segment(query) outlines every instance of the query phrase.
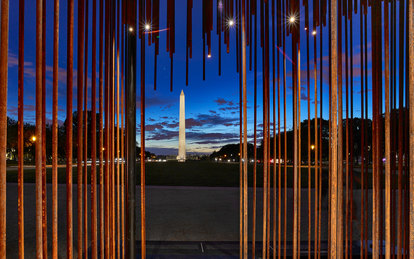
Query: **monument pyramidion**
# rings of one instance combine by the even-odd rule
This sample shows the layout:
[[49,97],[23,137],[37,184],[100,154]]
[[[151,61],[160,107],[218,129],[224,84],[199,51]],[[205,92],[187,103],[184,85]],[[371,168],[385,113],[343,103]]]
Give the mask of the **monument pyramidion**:
[[178,162],[185,162],[186,158],[186,150],[185,131],[185,96],[183,91],[182,89],[180,96],[180,102],[179,121],[179,143],[178,154],[177,158]]

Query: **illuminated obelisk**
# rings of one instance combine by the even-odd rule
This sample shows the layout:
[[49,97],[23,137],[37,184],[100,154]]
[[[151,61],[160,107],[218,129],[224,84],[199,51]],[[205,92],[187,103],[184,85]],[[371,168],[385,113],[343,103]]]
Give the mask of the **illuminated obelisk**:
[[182,89],[180,96],[180,105],[179,124],[179,146],[177,159],[179,162],[183,162],[186,160],[186,156],[185,137],[185,96],[183,91]]

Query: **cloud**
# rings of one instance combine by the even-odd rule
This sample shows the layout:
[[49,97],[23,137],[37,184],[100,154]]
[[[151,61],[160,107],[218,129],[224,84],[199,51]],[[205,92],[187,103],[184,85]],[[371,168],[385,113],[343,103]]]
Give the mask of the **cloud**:
[[232,106],[234,103],[231,101],[226,100],[222,98],[218,98],[215,100],[213,101],[218,105],[228,105]]
[[[145,106],[146,108],[158,106],[157,107],[164,109],[172,107],[177,101],[175,99],[165,98],[161,98],[157,96],[153,96],[151,97],[146,97],[145,102]],[[137,101],[136,103],[138,109],[141,105],[141,100],[140,96],[137,96]]]

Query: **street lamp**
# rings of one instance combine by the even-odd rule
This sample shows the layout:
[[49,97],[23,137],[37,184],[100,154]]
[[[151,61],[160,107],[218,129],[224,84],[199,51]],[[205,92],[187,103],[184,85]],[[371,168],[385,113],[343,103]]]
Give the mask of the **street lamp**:
[[36,136],[34,134],[31,138],[32,142],[35,142],[36,140]]

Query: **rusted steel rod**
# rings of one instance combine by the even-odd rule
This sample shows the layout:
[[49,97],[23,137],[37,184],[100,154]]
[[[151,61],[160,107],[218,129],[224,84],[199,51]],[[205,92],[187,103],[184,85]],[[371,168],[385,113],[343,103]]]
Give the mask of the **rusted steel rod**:
[[[318,99],[318,89],[317,66],[317,40],[316,36],[317,30],[317,18],[318,10],[316,5],[317,1],[314,1],[313,20],[313,33],[312,31],[314,42],[313,40],[314,50],[314,65],[313,63],[314,69],[314,113],[315,117],[314,126],[314,166],[315,164],[314,171],[314,231],[314,258],[316,259],[318,254],[318,221],[319,223],[318,214],[318,202],[319,184],[318,186],[319,181],[318,177],[321,177],[321,175],[318,175],[319,171],[318,160],[318,151],[319,153],[318,144]],[[322,126],[322,119],[321,124]]]
[[330,238],[330,251],[329,258],[337,258],[337,236],[338,228],[337,224],[338,214],[338,184],[338,153],[337,114],[338,107],[337,104],[338,99],[337,78],[337,65],[338,61],[337,50],[337,18],[338,20],[337,0],[331,0],[330,5],[330,14],[331,28],[330,32],[331,66],[331,72],[332,76],[330,102],[331,116],[330,120],[331,132],[330,146],[331,152],[331,163],[330,174],[331,176],[329,185],[330,191],[330,230],[331,233]]
[[109,53],[110,48],[109,44],[110,40],[109,36],[110,6],[109,2],[105,0],[105,40],[104,38],[105,46],[105,62],[104,60],[105,68],[104,76],[105,78],[105,87],[104,91],[105,105],[104,109],[105,119],[105,134],[104,136],[105,140],[104,145],[105,156],[104,161],[105,165],[104,180],[104,186],[105,190],[104,192],[105,198],[104,215],[105,247],[104,245],[105,251],[105,259],[110,257],[110,205],[110,185],[109,181],[110,177],[110,166],[109,162],[110,158],[110,151],[109,142],[110,138],[109,129],[110,125],[109,118],[109,88],[110,90],[109,81],[110,81],[109,72],[110,65],[109,64],[110,60]]
[[[282,207],[281,203],[282,201],[281,196],[282,184],[281,161],[281,134],[280,103],[280,51],[277,51],[277,94],[278,104],[277,111],[278,131],[277,129],[278,135],[278,246],[277,255],[280,259],[281,255],[281,234],[282,210],[281,212]],[[277,1],[276,9],[277,21],[277,46],[280,50],[281,42],[281,21],[282,17],[281,10],[281,1]],[[276,257],[276,253],[274,250],[274,258]]]
[[99,196],[99,229],[100,249],[99,254],[102,258],[104,254],[105,235],[104,237],[104,151],[103,153],[104,145],[103,110],[103,101],[104,97],[103,90],[103,80],[104,76],[103,71],[103,11],[104,7],[103,4],[103,0],[100,0],[99,5],[99,99],[99,161],[99,185],[100,189]]
[[54,34],[53,61],[53,113],[52,136],[52,258],[58,258],[58,171],[57,167],[58,163],[58,78],[59,68],[58,63],[59,41],[59,0],[55,0],[54,7]]
[[84,170],[83,174],[84,178],[83,180],[84,184],[83,193],[83,218],[84,216],[83,225],[84,223],[83,230],[84,228],[83,244],[84,248],[83,253],[84,258],[87,258],[88,252],[88,206],[88,194],[87,190],[88,184],[88,173],[87,169],[88,153],[88,142],[87,138],[88,132],[87,128],[88,122],[87,116],[88,112],[88,45],[89,13],[88,11],[89,7],[89,0],[85,0],[85,24],[84,28],[85,32],[84,51],[84,105],[83,110],[84,116],[83,118],[85,122],[83,129],[83,160]]
[[42,116],[42,103],[43,105],[42,96],[43,85],[42,82],[42,35],[43,21],[42,17],[43,13],[43,0],[38,0],[36,7],[37,12],[36,15],[36,128],[35,132],[36,140],[35,146],[36,150],[35,152],[36,164],[36,258],[43,258],[43,233],[42,229],[43,219],[42,215],[43,211],[42,182],[43,184],[42,175],[42,167],[43,163],[42,156]]
[[390,259],[391,255],[391,190],[391,170],[390,163],[391,159],[390,148],[390,102],[389,104],[390,97],[389,82],[390,84],[389,71],[389,5],[388,0],[385,0],[384,5],[384,29],[385,67],[385,206],[385,257]]
[[23,259],[25,257],[24,248],[24,182],[24,138],[24,80],[24,13],[24,0],[19,0],[19,35],[18,78],[18,220],[19,252],[19,259]]
[[277,225],[276,221],[277,213],[276,209],[277,203],[277,193],[276,188],[277,184],[276,167],[276,154],[277,149],[276,145],[277,141],[276,132],[276,70],[275,49],[276,45],[275,38],[276,38],[275,31],[275,2],[276,1],[272,0],[271,10],[272,36],[272,87],[273,97],[272,95],[273,103],[272,107],[273,123],[273,150],[271,151],[273,155],[272,157],[273,161],[273,198],[272,196],[273,202],[272,221],[273,229],[272,237],[273,243],[273,258],[276,258],[276,232]]
[[[404,0],[401,0],[399,4],[399,55],[399,63],[398,67],[399,71],[399,95],[398,93],[399,100],[398,123],[398,158],[403,157],[403,130],[404,96],[404,71],[403,67],[404,61],[404,21]],[[403,218],[402,216],[403,212],[402,208],[403,204],[402,182],[403,172],[403,159],[398,159],[398,212],[397,245],[397,257],[401,258],[402,241],[403,223]]]
[[[140,169],[141,174],[140,189],[140,193],[141,229],[141,258],[146,259],[146,218],[145,195],[145,175],[146,171],[145,164],[145,34],[141,34],[140,55],[141,60],[140,61],[141,70],[140,77],[140,93],[141,100],[140,113],[141,113],[140,120],[141,149],[140,156]],[[169,0],[168,2],[170,5],[168,9],[170,20],[169,26],[171,26],[170,33],[170,39],[169,43],[170,49],[171,71],[170,91],[172,91],[173,75],[173,54],[175,49],[174,44],[175,39],[173,25],[174,27],[174,19],[170,16],[172,16],[175,10],[174,0]],[[144,7],[144,3],[142,0],[140,8]]]
[[46,0],[43,0],[42,17],[42,69],[42,77],[41,75],[42,84],[42,131],[41,145],[42,151],[42,218],[43,254],[43,258],[47,259],[47,210],[46,175]]
[[[350,32],[350,77],[350,113],[351,117],[350,126],[351,130],[350,139],[350,184],[350,216],[349,214],[351,224],[350,226],[349,237],[350,251],[352,256],[353,232],[353,204],[354,206],[353,197],[353,193],[354,171],[354,126],[353,127],[354,119],[354,104],[353,100],[354,96],[353,79],[353,46],[353,32],[352,9],[352,1],[350,0],[349,2],[351,6],[349,8]],[[356,6],[355,8],[355,14],[356,12]]]
[[73,258],[73,209],[72,205],[73,201],[72,192],[72,160],[73,152],[72,148],[73,114],[72,116],[73,98],[73,37],[74,15],[74,5],[73,0],[68,0],[68,16],[67,45],[67,104],[67,114],[66,125],[67,129],[66,140],[66,190],[67,198],[66,202],[67,224],[67,258]]
[[92,81],[91,87],[92,85],[91,94],[92,95],[91,102],[91,117],[91,158],[92,162],[91,167],[91,253],[93,258],[98,258],[98,243],[97,220],[98,216],[97,211],[97,185],[96,156],[96,92],[96,11],[96,0],[93,0],[92,7]]
[[[286,19],[284,19],[282,25],[282,33],[283,37],[282,40],[282,47],[284,55],[283,56],[283,112],[284,128],[283,132],[284,136],[284,190],[284,201],[283,230],[283,257],[286,258],[287,242],[286,243],[287,237],[287,136],[286,132],[287,122],[286,113],[287,115],[286,103],[287,101],[286,96],[287,98],[286,89],[287,91],[286,82],[286,57],[285,53],[286,47]],[[285,14],[287,8],[285,8],[285,2],[286,1],[282,0],[282,13]]]
[[243,165],[243,258],[248,258],[248,211],[248,169],[247,167],[248,163],[247,140],[247,95],[246,72],[246,29],[245,6],[245,0],[242,0],[242,36],[242,66],[243,88],[243,160],[244,158]]
[[[414,165],[413,167],[414,159],[414,96],[414,91],[409,91],[409,144],[409,157],[410,163],[409,172],[410,208],[410,216],[409,239],[409,254],[412,255],[414,254],[414,196],[413,189],[414,191]],[[414,5],[413,1],[408,1],[408,10],[409,16],[407,17],[409,20],[409,33],[408,37],[409,47],[407,55],[408,55],[409,63],[408,71],[409,75],[409,85],[412,86],[414,85],[414,62],[412,61],[414,57]]]
[[337,76],[332,75],[332,80],[337,80],[337,120],[333,118],[334,123],[337,123],[337,131],[332,129],[333,134],[337,134],[337,154],[337,170],[334,166],[332,170],[336,170],[337,178],[337,215],[336,213],[337,220],[336,225],[337,229],[331,233],[336,233],[337,237],[336,246],[336,252],[339,257],[343,257],[343,188],[343,143],[342,113],[343,105],[342,98],[343,94],[342,87],[342,17],[341,13],[343,8],[342,9],[341,1],[338,1],[338,5],[337,32],[337,54]]
[[120,62],[119,53],[120,21],[120,1],[118,0],[117,3],[117,15],[116,34],[117,32],[116,39],[116,71],[117,75],[116,80],[116,154],[115,152],[116,158],[116,217],[116,232],[117,236],[116,237],[116,249],[117,253],[116,255],[119,259],[121,254],[120,237],[121,239],[120,232],[120,222],[121,224],[120,215],[120,127],[119,129],[120,123]]
[[[244,224],[243,209],[244,205],[243,198],[243,165],[242,161],[243,153],[243,102],[243,95],[242,91],[243,80],[242,76],[241,67],[241,40],[242,39],[236,41],[236,60],[237,70],[239,77],[239,158],[239,219],[239,257],[243,259],[244,245]],[[241,0],[236,0],[236,14],[239,15],[239,5]],[[203,37],[209,33],[206,28],[206,22],[204,22],[204,27]],[[207,19],[208,14],[203,11],[204,17],[204,21]],[[239,38],[239,28],[237,28],[236,34],[238,40]],[[204,79],[205,77],[205,65],[203,68]],[[205,49],[205,47],[202,48]]]
[[[124,135],[125,132],[124,127],[124,113],[125,109],[124,98],[124,33],[125,31],[124,26],[121,22],[121,157],[122,161],[121,170],[121,235],[122,259],[126,258],[125,257],[125,202],[126,198],[125,187],[125,156]],[[122,11],[123,17],[124,20],[124,12]],[[123,10],[123,2],[122,5],[122,10]]]
[[308,249],[308,259],[311,255],[311,228],[312,224],[311,217],[311,143],[310,138],[311,140],[311,135],[310,124],[311,126],[310,117],[310,70],[309,63],[310,65],[309,58],[310,54],[309,53],[309,33],[310,29],[309,24],[309,5],[308,1],[304,1],[305,9],[305,19],[306,41],[306,71],[307,93],[307,121],[308,119],[307,125],[308,129],[307,130],[307,146],[308,168],[308,227],[308,233],[307,237]]
[[[136,150],[135,146],[136,120],[136,61],[136,36],[138,32],[136,17],[137,13],[136,4],[134,1],[127,1],[125,7],[126,20],[127,32],[126,34],[125,67],[130,69],[126,69],[125,80],[126,113],[126,129],[127,171],[127,182],[128,186],[127,197],[127,213],[126,228],[127,232],[126,239],[126,258],[135,259],[135,187],[136,183],[135,176],[135,156]],[[143,97],[141,94],[141,104],[144,108]],[[141,45],[143,48],[144,41],[142,41]],[[143,150],[143,146],[141,144],[141,150]],[[141,175],[146,172],[141,171]],[[143,163],[141,156],[141,163]]]
[[320,113],[319,142],[319,152],[317,148],[316,149],[319,154],[320,161],[319,172],[319,179],[318,202],[318,217],[319,219],[317,228],[318,234],[317,243],[317,247],[318,259],[320,258],[321,242],[321,218],[322,220],[321,214],[322,208],[321,210],[322,190],[322,164],[323,160],[322,153],[322,134],[323,116],[322,111],[323,113],[323,50],[322,52],[323,46],[323,21],[325,14],[323,14],[323,8],[325,8],[326,2],[320,4],[319,26],[320,24],[320,79],[319,77],[320,85],[320,107],[319,111]]
[[78,241],[77,239],[78,257],[80,259],[83,257],[83,202],[82,198],[83,196],[83,126],[83,93],[84,61],[84,0],[80,0],[78,4],[78,36],[77,79],[77,121],[78,125],[77,134],[77,205],[78,203],[77,212],[77,218],[78,222],[77,233]]
[[[255,259],[256,249],[256,206],[257,208],[256,202],[257,196],[256,192],[257,178],[257,14],[255,11],[254,25],[255,29],[254,30],[254,84],[254,140],[254,152],[253,157],[254,161],[253,170],[253,205],[252,226],[252,258]],[[257,10],[257,2],[254,0],[252,0],[251,10]]]
[[[7,88],[8,58],[9,16],[9,0],[1,0],[1,14],[0,18],[1,22],[0,41],[0,82],[0,132],[0,157],[5,158],[6,157],[7,141]],[[0,159],[0,233],[0,258],[6,258],[6,160],[4,159]],[[37,7],[40,5],[38,2]],[[37,229],[38,225],[36,225]]]

